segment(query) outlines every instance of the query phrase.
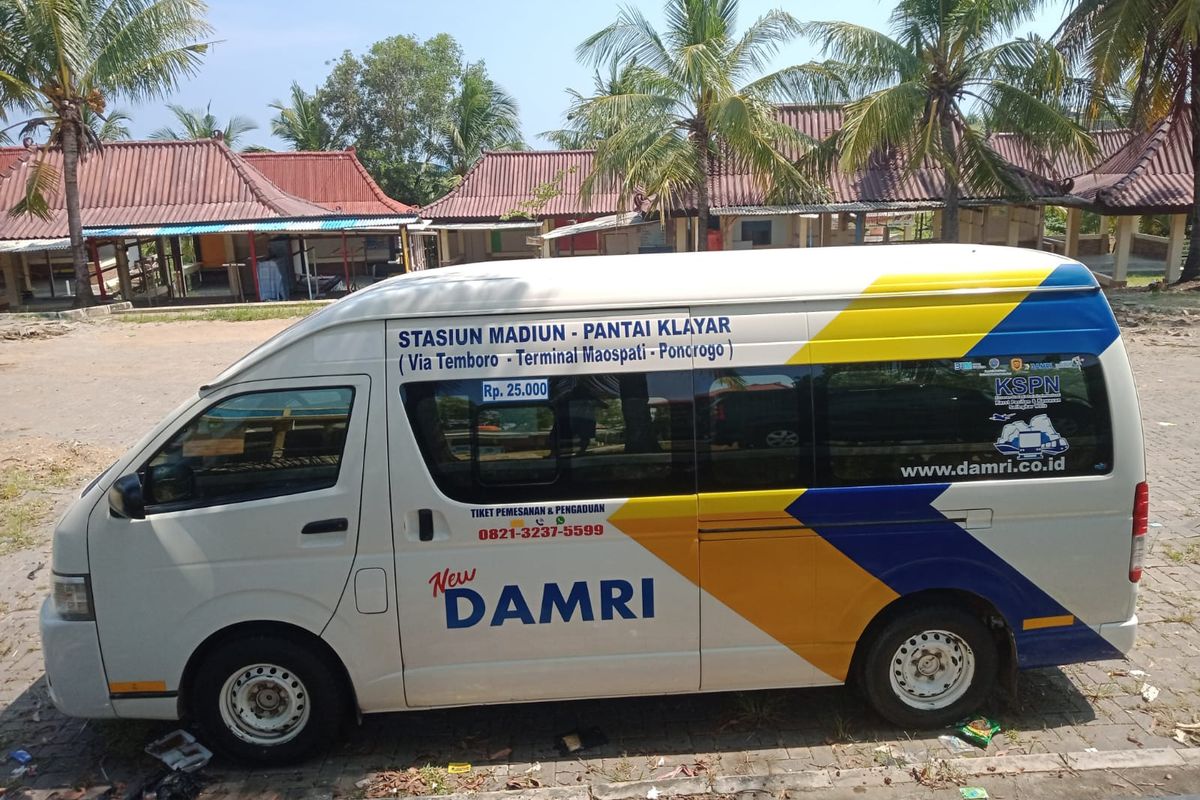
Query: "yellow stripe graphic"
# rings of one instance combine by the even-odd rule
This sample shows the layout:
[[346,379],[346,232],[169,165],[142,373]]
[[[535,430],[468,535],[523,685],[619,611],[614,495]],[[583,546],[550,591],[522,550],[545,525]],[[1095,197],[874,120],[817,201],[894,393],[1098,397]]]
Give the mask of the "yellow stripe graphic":
[[[895,274],[882,276],[864,290],[863,296],[852,301],[788,361],[792,364],[815,363],[841,363],[962,357],[1029,296],[1029,290],[1043,282],[1054,267],[1042,267],[989,275],[933,274]],[[881,297],[877,295],[938,290],[963,290],[959,293],[930,297]],[[1009,290],[998,293],[972,294],[977,289]]]
[[[737,614],[833,678],[844,681],[858,637],[872,618],[898,595],[810,529],[729,532],[699,539],[694,516],[688,520],[687,512],[697,508],[693,498],[666,498],[631,499],[608,519],[612,524]],[[700,494],[697,505],[702,524],[786,522],[794,527],[800,523],[785,510],[804,492],[803,488],[775,491]]]

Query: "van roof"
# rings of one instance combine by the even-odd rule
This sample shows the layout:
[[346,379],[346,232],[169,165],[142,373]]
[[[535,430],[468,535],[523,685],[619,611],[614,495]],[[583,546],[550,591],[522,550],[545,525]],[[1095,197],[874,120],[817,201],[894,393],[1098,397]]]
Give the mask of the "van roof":
[[1099,289],[1093,274],[1079,262],[1051,253],[1028,249],[966,244],[863,246],[607,256],[560,259],[516,259],[428,270],[391,278],[354,293],[291,326],[224,371],[212,385],[227,382],[238,373],[297,340],[337,325],[380,319],[538,312],[594,311],[609,308],[644,308],[856,298],[865,295],[923,295],[965,291]]

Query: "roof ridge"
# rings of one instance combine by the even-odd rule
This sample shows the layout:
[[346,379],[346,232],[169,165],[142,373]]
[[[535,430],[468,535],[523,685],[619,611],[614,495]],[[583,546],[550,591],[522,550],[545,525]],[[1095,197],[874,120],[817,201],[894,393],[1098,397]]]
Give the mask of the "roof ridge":
[[[1139,155],[1130,169],[1120,178],[1111,185],[1097,192],[1098,199],[1102,198],[1105,203],[1113,201],[1141,176],[1146,167],[1169,137],[1176,122],[1177,114],[1171,114],[1156,123],[1153,129],[1148,131]],[[1097,172],[1111,160],[1122,154],[1120,149],[1093,171]]]
[[376,195],[380,202],[398,212],[405,213],[411,213],[419,210],[420,206],[401,202],[392,198],[384,192],[359,160],[354,150],[345,150],[343,151],[331,151],[347,158],[367,183],[369,187]]
[[218,147],[218,151],[227,158],[230,164],[239,176],[244,181],[254,197],[274,213],[284,217],[291,216],[282,205],[274,198],[269,196],[261,184],[265,183],[280,194],[308,205],[312,205],[327,212],[331,211],[318,204],[307,201],[290,194],[269,180],[266,176],[243,159],[223,142],[213,139],[212,142]]

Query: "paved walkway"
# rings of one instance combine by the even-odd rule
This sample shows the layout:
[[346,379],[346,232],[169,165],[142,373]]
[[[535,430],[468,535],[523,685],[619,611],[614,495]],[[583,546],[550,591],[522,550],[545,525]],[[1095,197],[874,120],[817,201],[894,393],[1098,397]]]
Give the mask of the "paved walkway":
[[[774,775],[820,769],[846,770],[893,764],[923,765],[953,755],[935,731],[908,735],[878,720],[849,690],[827,689],[519,705],[368,717],[334,753],[298,769],[245,771],[218,761],[205,770],[207,796],[363,797],[372,789],[371,777],[382,770],[417,770],[383,777],[415,793],[555,786],[572,787],[676,775]],[[1142,584],[1140,640],[1130,660],[1024,672],[1019,681],[1019,703],[1007,708],[999,698],[985,710],[1005,726],[984,755],[1002,758],[1026,754],[1181,748],[1174,726],[1200,718],[1200,506],[1196,486],[1200,470],[1200,328],[1140,328],[1128,337],[1142,401],[1152,492],[1149,568]],[[0,558],[0,756],[19,746],[35,756],[37,776],[10,779],[11,761],[0,774],[0,785],[9,785],[8,798],[114,783],[135,784],[155,774],[156,763],[140,752],[143,745],[171,728],[164,723],[80,721],[61,717],[47,702],[36,625],[36,607],[47,587],[46,548],[42,546]],[[560,755],[554,747],[559,734],[597,728],[608,741],[575,755]],[[70,371],[78,332],[55,341]],[[473,769],[466,775],[448,776],[443,769],[451,762],[469,762]],[[1142,697],[1147,683],[1160,691],[1151,703]]]

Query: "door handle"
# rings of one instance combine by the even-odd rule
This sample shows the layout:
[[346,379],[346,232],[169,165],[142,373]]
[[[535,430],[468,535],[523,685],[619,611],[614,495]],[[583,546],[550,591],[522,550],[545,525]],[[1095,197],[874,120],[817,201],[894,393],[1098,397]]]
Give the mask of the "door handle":
[[344,532],[348,531],[348,520],[345,518],[335,518],[310,522],[303,527],[301,533],[304,534],[318,534]]
[[418,537],[419,541],[432,541],[434,532],[433,529],[433,515],[431,509],[419,509],[417,513],[418,515]]

